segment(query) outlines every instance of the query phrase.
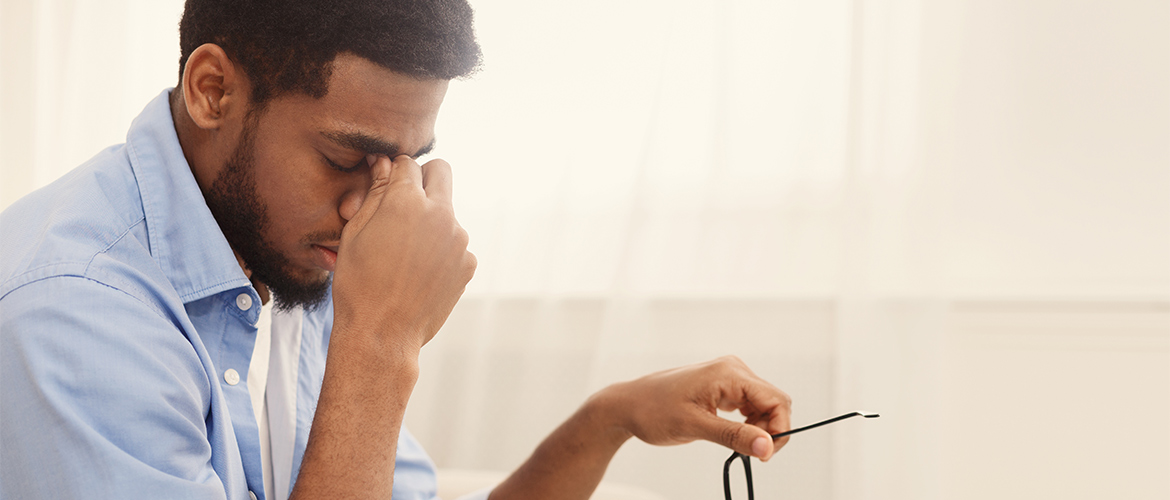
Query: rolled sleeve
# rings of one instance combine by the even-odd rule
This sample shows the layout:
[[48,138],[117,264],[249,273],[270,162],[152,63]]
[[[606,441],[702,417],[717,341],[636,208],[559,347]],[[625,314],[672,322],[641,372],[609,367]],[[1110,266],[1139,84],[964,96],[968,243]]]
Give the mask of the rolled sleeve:
[[216,472],[208,422],[211,388],[206,367],[181,329],[156,308],[126,292],[84,277],[54,277],[22,285],[0,298],[0,436],[0,498],[169,498],[226,499],[228,490]]

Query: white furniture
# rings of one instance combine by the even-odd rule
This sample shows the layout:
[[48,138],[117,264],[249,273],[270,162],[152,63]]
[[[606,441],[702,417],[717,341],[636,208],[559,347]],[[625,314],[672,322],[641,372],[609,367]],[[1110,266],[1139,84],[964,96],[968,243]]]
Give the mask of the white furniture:
[[[438,489],[439,497],[446,500],[454,500],[464,495],[488,488],[500,483],[507,477],[507,473],[492,471],[460,469],[438,469]],[[641,488],[603,481],[599,486],[591,498],[595,500],[666,500],[665,497]]]

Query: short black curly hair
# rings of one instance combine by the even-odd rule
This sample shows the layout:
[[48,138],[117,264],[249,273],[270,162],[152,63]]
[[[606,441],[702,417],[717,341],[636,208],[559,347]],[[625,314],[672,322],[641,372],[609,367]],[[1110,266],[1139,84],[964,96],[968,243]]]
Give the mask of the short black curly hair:
[[218,44],[233,62],[239,65],[252,82],[251,102],[259,108],[272,98],[285,93],[298,92],[317,98],[325,97],[333,60],[343,52],[353,53],[391,70],[415,77],[449,80],[468,76],[477,70],[481,61],[481,52],[474,35],[472,10],[465,0],[187,0],[179,26],[181,54],[179,72],[180,85],[186,60],[196,48],[206,43]]

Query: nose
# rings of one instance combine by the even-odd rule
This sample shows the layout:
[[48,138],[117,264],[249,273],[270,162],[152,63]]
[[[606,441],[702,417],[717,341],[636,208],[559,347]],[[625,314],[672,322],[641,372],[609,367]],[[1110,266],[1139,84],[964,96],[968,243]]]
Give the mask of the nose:
[[339,216],[346,222],[355,217],[364,202],[372,183],[372,176],[369,169],[366,168],[357,173],[350,174],[353,178],[349,184],[340,201],[338,208]]

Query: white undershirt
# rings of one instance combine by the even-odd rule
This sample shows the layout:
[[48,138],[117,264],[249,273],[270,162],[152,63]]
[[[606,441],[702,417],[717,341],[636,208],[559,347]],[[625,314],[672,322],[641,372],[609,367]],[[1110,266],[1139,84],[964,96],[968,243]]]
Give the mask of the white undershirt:
[[[257,326],[257,336],[248,374],[247,385],[258,426],[264,487],[267,500],[287,500],[290,494],[293,455],[296,438],[296,406],[297,382],[303,319],[303,310],[299,307],[286,311],[275,311],[270,302],[262,307]],[[486,500],[492,489],[488,488],[463,497],[459,500]]]
[[258,425],[264,488],[268,499],[273,499],[274,487],[272,464],[271,438],[267,400],[267,383],[269,372],[269,363],[271,355],[272,327],[272,301],[262,306],[257,325],[257,334],[253,355],[251,359],[248,375],[247,385]]
[[267,500],[287,500],[290,494],[292,466],[296,436],[296,416],[297,384],[303,316],[303,309],[298,307],[285,311],[275,311],[270,303],[262,307],[257,326],[257,336],[249,370],[247,385],[258,426],[265,496]]

